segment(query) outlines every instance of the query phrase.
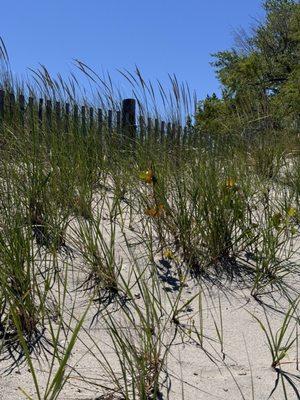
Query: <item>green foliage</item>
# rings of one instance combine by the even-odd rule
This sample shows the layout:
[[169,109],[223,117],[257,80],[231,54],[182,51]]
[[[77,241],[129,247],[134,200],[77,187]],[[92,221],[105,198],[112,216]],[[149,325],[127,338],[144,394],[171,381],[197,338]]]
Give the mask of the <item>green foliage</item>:
[[[264,22],[258,24],[250,36],[242,34],[237,38],[239,44],[230,50],[222,51],[214,54],[215,60],[212,64],[216,69],[217,76],[222,85],[223,98],[218,100],[213,96],[200,103],[197,120],[203,130],[222,132],[231,129],[233,125],[239,128],[243,126],[247,130],[278,129],[284,128],[299,129],[299,68],[300,44],[300,5],[291,0],[271,0],[264,3],[264,8],[266,12],[266,17]],[[210,112],[212,107],[215,112]]]
[[198,105],[197,120],[197,127],[202,131],[211,133],[218,132],[224,132],[229,131],[230,127],[230,115],[234,114],[228,103],[225,99],[219,99],[214,92],[212,96],[207,96],[205,100],[201,101]]

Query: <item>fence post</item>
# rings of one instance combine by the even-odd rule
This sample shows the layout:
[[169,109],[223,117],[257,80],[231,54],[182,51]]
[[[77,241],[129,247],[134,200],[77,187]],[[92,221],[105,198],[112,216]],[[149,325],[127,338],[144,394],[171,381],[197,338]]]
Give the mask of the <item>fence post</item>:
[[0,123],[2,123],[4,119],[4,98],[5,94],[4,90],[0,89]]
[[19,97],[19,107],[20,117],[21,125],[24,126],[24,121],[25,105],[25,98],[23,94],[20,94]]
[[59,101],[56,101],[55,106],[56,125],[56,130],[57,128],[58,133],[61,133],[61,105]]
[[108,110],[107,118],[108,132],[111,133],[112,133],[112,131],[113,125],[112,127],[113,121],[112,122],[113,117],[112,110]]
[[94,111],[93,107],[90,107],[89,110],[89,125],[90,133],[93,129],[94,125]]
[[121,121],[121,112],[118,110],[116,114],[116,119],[117,131],[118,135],[120,133]]
[[139,119],[140,136],[140,139],[142,143],[143,143],[145,139],[145,133],[146,129],[145,124],[145,120],[143,116],[141,115],[140,114]]
[[50,100],[46,100],[46,127],[49,132],[52,128],[52,101]]
[[75,132],[78,133],[79,131],[79,114],[78,105],[76,104],[74,104],[73,109],[73,124]]
[[29,114],[28,119],[30,126],[30,127],[33,132],[35,127],[34,110],[34,98],[30,96],[28,99],[28,106]]
[[83,134],[85,135],[86,133],[86,108],[87,107],[83,106],[81,108],[81,129]]
[[134,137],[135,136],[136,124],[136,103],[135,99],[124,99],[122,103],[122,126],[126,133],[128,133],[130,137]]
[[71,104],[67,103],[65,105],[65,132],[69,132],[69,127],[70,111],[70,105]]
[[102,134],[102,131],[103,117],[102,109],[98,108],[97,114],[98,124],[98,133],[101,137]]
[[167,124],[167,141],[170,142],[171,134],[171,124],[169,121]]
[[165,121],[161,121],[160,136],[161,143],[164,143],[165,137]]
[[14,93],[10,93],[9,96],[9,115],[10,123],[12,124],[14,119],[15,105],[15,97]]
[[39,126],[40,130],[42,128],[43,114],[43,99],[41,98],[39,99],[38,112],[38,118]]

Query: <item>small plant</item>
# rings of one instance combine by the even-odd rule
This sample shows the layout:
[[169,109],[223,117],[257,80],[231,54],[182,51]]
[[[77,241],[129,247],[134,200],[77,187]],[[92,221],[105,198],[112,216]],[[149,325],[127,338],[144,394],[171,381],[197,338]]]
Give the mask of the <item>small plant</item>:
[[1,229],[0,240],[0,262],[1,268],[0,285],[1,301],[0,330],[0,335],[2,342],[2,352],[5,354],[4,359],[11,360],[11,364],[10,368],[18,367],[25,359],[25,355],[23,347],[20,341],[20,334],[22,334],[22,339],[26,344],[29,353],[34,352],[37,354],[43,349],[49,347],[50,344],[45,337],[45,312],[46,306],[44,302],[51,284],[51,275],[44,271],[42,272],[35,263],[33,245],[30,228],[22,226],[23,218],[18,212],[11,216],[12,220],[6,220],[6,227]]
[[[249,202],[250,190],[246,190],[245,182],[241,187],[232,176],[228,176],[220,162],[212,162],[208,156],[193,166],[185,166],[188,171],[179,169],[165,177],[162,183],[158,180],[153,189],[154,193],[152,197],[156,200],[155,207],[148,207],[145,213],[157,218],[153,221],[163,246],[165,238],[172,238],[175,249],[180,255],[183,260],[190,268],[192,272],[197,274],[211,265],[216,266],[222,264],[233,264],[237,256],[243,252],[251,240],[247,234],[251,219],[251,214]],[[143,200],[147,203],[147,197]]]
[[113,211],[107,211],[110,213],[108,230],[103,229],[103,221],[101,215],[94,216],[88,220],[79,221],[79,226],[75,233],[76,233],[75,243],[82,257],[84,264],[84,269],[87,275],[81,287],[92,293],[92,297],[94,301],[105,306],[110,304],[113,300],[121,294],[118,279],[122,266],[122,262],[118,263],[116,259],[115,240],[116,242],[116,221],[114,220]]
[[283,287],[285,277],[294,271],[293,265],[290,261],[297,248],[293,246],[293,244],[298,235],[295,223],[295,218],[297,214],[297,210],[293,207],[280,207],[280,211],[270,204],[267,203],[261,216],[260,223],[255,225],[252,231],[256,235],[257,239],[254,243],[253,255],[250,264],[254,264],[255,271],[252,291],[252,295],[256,298],[264,292],[268,288]]
[[[282,362],[297,339],[295,332],[297,324],[299,324],[298,317],[294,315],[297,314],[297,308],[299,304],[299,298],[291,302],[289,309],[287,311],[280,327],[274,334],[269,318],[265,310],[264,312],[266,320],[266,324],[263,323],[259,318],[252,314],[253,318],[258,322],[266,337],[271,354],[272,358],[272,368],[280,367]],[[290,326],[293,324],[293,327]]]
[[[63,273],[64,279],[63,284],[58,286],[61,296],[57,305],[59,311],[57,320],[53,322],[51,313],[46,313],[46,319],[48,324],[49,340],[52,345],[53,351],[47,355],[46,361],[49,366],[48,375],[46,385],[42,385],[39,381],[38,371],[32,358],[28,344],[24,338],[22,330],[18,329],[19,338],[22,346],[26,361],[30,371],[35,391],[35,397],[30,396],[22,387],[19,387],[20,392],[29,400],[56,400],[60,398],[61,393],[69,379],[73,369],[69,365],[69,361],[71,357],[73,349],[77,341],[86,316],[90,307],[90,302],[80,318],[77,318],[74,314],[74,309],[69,313],[66,309],[67,274]],[[64,345],[61,344],[63,338]],[[66,273],[67,268],[63,269]]]
[[280,172],[281,167],[284,165],[285,153],[283,144],[280,137],[272,137],[273,133],[269,134],[259,135],[254,142],[253,146],[250,152],[250,160],[253,165],[255,171],[258,175],[264,179],[273,180],[277,178]]

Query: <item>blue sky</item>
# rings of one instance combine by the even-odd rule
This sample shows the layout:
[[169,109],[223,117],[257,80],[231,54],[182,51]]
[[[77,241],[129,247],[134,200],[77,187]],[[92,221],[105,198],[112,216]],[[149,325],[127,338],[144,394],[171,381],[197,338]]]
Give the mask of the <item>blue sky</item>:
[[29,67],[36,68],[40,63],[46,65],[51,73],[61,72],[65,76],[72,67],[72,60],[77,57],[98,71],[109,71],[117,84],[122,80],[115,70],[125,68],[132,71],[137,64],[146,78],[153,80],[157,78],[165,83],[168,73],[175,73],[179,80],[188,82],[191,89],[195,89],[199,98],[214,91],[218,92],[219,85],[210,64],[211,53],[228,48],[233,44],[233,30],[242,27],[247,28],[254,23],[254,19],[264,16],[260,0],[154,0],[150,1],[136,0],[30,0],[28,1],[3,1],[1,5],[1,18],[0,33],[9,51],[12,69],[18,74],[24,74]]

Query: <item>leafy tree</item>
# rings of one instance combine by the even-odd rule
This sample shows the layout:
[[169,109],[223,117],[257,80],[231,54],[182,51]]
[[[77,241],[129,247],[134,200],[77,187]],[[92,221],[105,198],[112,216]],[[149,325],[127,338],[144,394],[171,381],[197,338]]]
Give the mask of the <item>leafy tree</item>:
[[[241,123],[250,129],[275,128],[290,126],[294,128],[298,126],[297,120],[299,116],[299,96],[300,88],[299,84],[300,36],[300,4],[292,0],[266,0],[264,6],[266,13],[266,18],[253,29],[250,36],[243,34],[239,37],[239,45],[234,47],[230,50],[218,52],[213,63],[222,86],[223,97],[217,101],[213,95],[200,103],[197,121],[201,128],[221,130],[225,127],[231,128],[232,124],[227,124],[226,119],[236,119],[234,125],[239,128]],[[208,117],[214,121],[208,122]]]

